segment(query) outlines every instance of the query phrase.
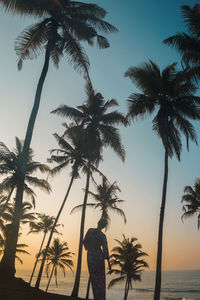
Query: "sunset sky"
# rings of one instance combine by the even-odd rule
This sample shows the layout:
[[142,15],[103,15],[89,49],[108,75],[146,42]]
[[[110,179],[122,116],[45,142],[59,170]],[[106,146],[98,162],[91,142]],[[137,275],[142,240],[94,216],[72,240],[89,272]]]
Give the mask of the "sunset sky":
[[[107,36],[112,46],[108,49],[100,50],[95,47],[84,46],[91,63],[90,74],[95,89],[103,94],[106,100],[116,98],[120,104],[118,109],[122,112],[127,113],[127,97],[137,89],[129,79],[124,77],[125,71],[131,66],[137,66],[149,59],[153,60],[162,68],[176,61],[181,62],[178,53],[161,42],[171,35],[184,30],[184,25],[181,17],[180,8],[182,4],[194,5],[197,1],[167,0],[125,0],[95,0],[91,3],[97,3],[108,12],[106,20],[118,28],[120,32]],[[108,243],[111,250],[115,243],[113,239],[122,239],[122,233],[129,237],[135,236],[149,255],[148,261],[151,271],[155,269],[157,242],[157,236],[163,176],[164,152],[161,142],[152,130],[151,117],[144,120],[139,119],[126,128],[120,128],[123,143],[126,150],[126,160],[123,164],[116,155],[108,149],[104,151],[104,162],[100,164],[100,169],[108,178],[112,182],[116,180],[121,190],[118,198],[126,200],[124,204],[120,206],[127,215],[127,225],[123,224],[123,220],[118,216],[111,213],[111,224],[107,232]],[[0,126],[1,130],[0,141],[4,142],[11,150],[14,146],[15,137],[24,138],[30,111],[33,103],[35,90],[44,60],[44,54],[40,55],[36,60],[24,62],[24,67],[20,73],[17,69],[17,57],[14,50],[14,41],[18,34],[28,25],[38,21],[27,17],[23,18],[6,14],[1,11],[0,26],[0,43],[1,47],[0,70],[0,91],[1,111]],[[191,143],[189,154],[186,150],[184,140],[184,149],[181,156],[181,164],[175,159],[169,160],[169,179],[164,227],[163,254],[163,269],[167,270],[182,269],[200,269],[200,233],[197,229],[197,217],[181,222],[182,208],[181,199],[185,185],[193,185],[195,180],[200,176],[200,148]],[[61,104],[72,106],[80,105],[85,99],[85,80],[67,63],[67,57],[63,57],[58,70],[51,64],[44,87],[40,108],[31,145],[35,152],[35,159],[44,163],[49,156],[49,150],[57,146],[52,133],[63,133],[61,123],[67,120],[49,113]],[[80,212],[69,215],[72,208],[83,201],[83,190],[85,183],[84,177],[74,183],[68,202],[59,221],[64,224],[62,239],[68,242],[71,250],[77,254],[80,222]],[[37,190],[37,204],[36,211],[52,215],[56,214],[68,186],[70,169],[66,169],[58,176],[50,180],[53,192],[49,195]],[[28,228],[24,227],[21,241],[29,245],[30,257],[24,257],[24,268],[31,268],[42,237],[41,235],[26,235]],[[98,211],[87,210],[86,230],[90,227],[95,227],[100,215]],[[199,123],[195,122],[195,126],[200,140]],[[96,177],[96,181],[100,182],[100,178]]]

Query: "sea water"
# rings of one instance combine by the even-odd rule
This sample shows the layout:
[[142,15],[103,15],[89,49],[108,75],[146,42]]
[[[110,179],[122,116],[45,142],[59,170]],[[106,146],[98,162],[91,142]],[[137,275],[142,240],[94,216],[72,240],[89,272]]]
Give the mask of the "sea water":
[[[162,276],[162,287],[161,300],[191,300],[200,299],[200,270],[194,270],[190,271],[163,271]],[[130,290],[128,300],[152,300],[153,296],[155,277],[155,272],[147,271],[143,273],[141,282],[133,282],[133,290]],[[59,273],[58,278],[58,285],[56,288],[54,279],[53,277],[48,291],[65,295],[70,295],[72,290],[74,278],[74,274],[68,271],[65,278],[62,273]],[[107,295],[107,300],[123,300],[124,290],[124,285],[125,284],[121,283],[106,291]],[[79,296],[85,298],[88,278],[88,272],[82,272]],[[21,271],[23,270],[17,272],[17,276],[22,278],[28,282],[31,272],[32,271]],[[46,276],[43,276],[41,283],[41,289],[45,289],[48,280]],[[114,277],[107,275],[107,284]],[[92,290],[90,293],[90,297],[92,300]],[[34,285],[35,278],[34,277],[33,284]]]

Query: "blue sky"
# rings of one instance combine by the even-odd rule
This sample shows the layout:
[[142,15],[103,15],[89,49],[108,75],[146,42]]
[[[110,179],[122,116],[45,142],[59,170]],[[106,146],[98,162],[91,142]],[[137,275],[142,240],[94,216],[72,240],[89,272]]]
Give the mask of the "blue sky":
[[[90,71],[94,87],[104,95],[105,99],[116,98],[120,105],[118,109],[126,114],[127,108],[126,99],[136,89],[130,80],[124,77],[125,71],[131,66],[136,66],[150,59],[154,61],[162,68],[171,63],[180,59],[176,51],[162,44],[162,40],[175,33],[184,30],[184,26],[180,11],[180,5],[185,4],[193,5],[197,1],[120,0],[92,1],[105,8],[108,13],[105,19],[118,28],[119,32],[108,36],[111,45],[109,49],[101,50],[84,45],[90,59],[91,66]],[[119,216],[112,215],[112,222],[107,234],[109,239],[110,249],[113,245],[113,239],[120,239],[123,233],[129,236],[135,236],[142,243],[144,251],[149,253],[150,268],[154,270],[157,241],[157,234],[163,175],[163,164],[164,154],[162,144],[158,138],[152,131],[151,118],[146,120],[134,122],[127,128],[120,129],[122,140],[126,149],[126,160],[124,164],[111,151],[105,150],[104,161],[100,167],[111,181],[117,181],[122,191],[120,197],[126,201],[123,208],[127,216],[128,222],[125,226]],[[36,20],[9,15],[1,12],[0,29],[1,58],[0,77],[0,88],[1,110],[0,126],[1,130],[0,140],[12,149],[14,145],[14,136],[24,137],[37,83],[42,67],[44,55],[40,55],[35,61],[25,61],[22,71],[18,72],[16,65],[17,58],[14,51],[14,42],[17,35],[28,25],[36,22]],[[195,179],[200,175],[199,148],[192,144],[189,152],[183,150],[180,163],[175,159],[171,160],[169,166],[169,181],[164,232],[164,252],[163,257],[165,269],[191,269],[200,268],[199,254],[200,242],[196,218],[181,223],[181,197],[185,185],[193,185]],[[64,56],[57,71],[51,64],[44,87],[39,114],[36,123],[32,144],[36,159],[44,162],[48,156],[48,151],[57,145],[52,136],[53,132],[62,133],[61,123],[65,120],[49,113],[61,104],[76,106],[85,100],[84,88],[85,84],[83,79],[68,63]],[[66,225],[63,231],[63,236],[73,248],[73,252],[77,252],[77,236],[80,219],[80,214],[69,215],[70,208],[82,202],[85,179],[81,179],[75,184],[61,221]],[[59,176],[51,180],[53,192],[50,196],[38,191],[37,211],[55,215],[59,204],[63,199],[69,180],[69,169]],[[95,226],[99,216],[97,212],[88,212],[86,227]],[[37,243],[41,237],[35,237],[31,243],[32,255],[37,249]],[[195,123],[196,128],[199,136],[199,123]]]

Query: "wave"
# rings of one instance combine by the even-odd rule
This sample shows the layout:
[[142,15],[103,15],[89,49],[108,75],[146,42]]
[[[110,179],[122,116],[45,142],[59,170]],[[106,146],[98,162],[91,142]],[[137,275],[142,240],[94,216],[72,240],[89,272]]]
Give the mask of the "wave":
[[[200,290],[188,289],[176,289],[168,288],[164,288],[160,291],[163,293],[176,293],[189,294],[187,293],[194,294],[200,294]],[[138,292],[152,292],[155,290],[152,288],[135,288],[134,290]]]

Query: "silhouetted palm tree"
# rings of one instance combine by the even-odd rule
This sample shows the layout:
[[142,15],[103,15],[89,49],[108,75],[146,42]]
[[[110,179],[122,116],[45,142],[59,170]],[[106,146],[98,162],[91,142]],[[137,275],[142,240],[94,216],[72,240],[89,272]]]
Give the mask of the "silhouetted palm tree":
[[164,170],[164,176],[161,207],[160,214],[160,220],[158,238],[157,267],[156,265],[156,280],[154,300],[160,300],[161,280],[162,244],[163,232],[163,226],[165,207],[168,176],[168,158],[176,155],[179,161],[182,148],[181,135],[182,134],[186,137],[187,149],[189,146],[189,139],[197,143],[196,135],[194,127],[188,119],[199,119],[200,115],[199,97],[194,96],[195,86],[184,77],[184,73],[176,70],[176,64],[172,64],[168,66],[161,72],[159,68],[154,62],[151,61],[140,67],[131,67],[125,74],[125,76],[130,78],[143,93],[133,93],[129,98],[128,117],[134,119],[139,116],[143,118],[156,112],[156,114],[153,120],[153,129],[161,139],[165,151]]
[[182,216],[182,219],[191,217],[195,215],[197,215],[198,222],[197,223],[198,231],[200,227],[200,179],[197,179],[194,185],[194,187],[188,186],[187,185],[184,189],[184,194],[182,197],[182,202],[184,202],[183,210],[184,212]]
[[[8,192],[4,206],[1,207],[0,212],[0,217],[6,208],[14,190],[16,189],[17,185],[21,173],[21,163],[23,147],[23,142],[16,137],[15,140],[16,144],[16,148],[11,151],[4,143],[0,142],[0,175],[4,176],[4,178],[0,184],[0,193]],[[49,192],[51,191],[49,183],[45,180],[39,179],[36,177],[30,176],[35,172],[40,171],[43,173],[51,171],[48,166],[39,162],[34,161],[33,158],[34,154],[32,149],[30,149],[27,164],[26,174],[25,179],[24,190],[27,196],[31,197],[32,202],[35,207],[35,194],[31,186],[39,187]]]
[[48,249],[47,261],[47,265],[46,270],[48,275],[50,269],[52,265],[52,267],[48,283],[46,289],[46,293],[53,275],[54,273],[56,286],[57,286],[57,272],[60,268],[63,272],[64,276],[66,275],[65,273],[65,269],[67,266],[71,271],[73,266],[72,255],[75,253],[70,252],[68,247],[67,242],[62,242],[57,238],[53,240],[53,242],[52,246]]
[[[14,255],[17,241],[16,241],[14,233],[18,236],[20,223],[20,219],[21,213],[23,209],[23,204],[18,206],[17,197],[17,187],[19,182],[22,175],[23,153],[23,142],[16,138],[16,148],[14,151],[10,151],[6,145],[2,143],[0,145],[1,149],[0,154],[0,163],[1,175],[2,173],[7,176],[0,185],[1,191],[8,190],[10,193],[10,197],[14,188],[16,188],[16,195],[14,201],[14,207],[12,223],[9,227],[10,235],[5,248],[5,252],[0,264],[0,277],[2,273],[7,277],[13,277],[15,273],[15,268],[13,269],[15,265],[15,257]],[[49,168],[47,165],[36,162],[33,159],[33,150],[29,148],[29,154],[26,168],[25,181],[23,186],[26,194],[30,195],[34,205],[35,199],[35,194],[33,190],[30,186],[37,187],[49,193],[51,190],[50,184],[44,179],[40,179],[34,175],[33,177],[34,172],[40,171],[41,173],[49,172]],[[7,207],[7,205],[9,198],[7,198],[7,201],[3,208]]]
[[[69,61],[76,69],[84,72],[85,77],[89,80],[88,67],[89,69],[89,62],[86,54],[81,46],[80,41],[86,41],[89,45],[93,45],[96,38],[99,48],[105,48],[109,47],[109,41],[98,33],[108,33],[118,31],[115,27],[103,20],[105,19],[106,11],[97,5],[74,1],[66,0],[64,1],[60,0],[56,2],[52,1],[52,9],[48,11],[41,9],[40,0],[38,3],[38,10],[40,14],[44,15],[44,19],[38,23],[32,25],[23,31],[17,39],[15,49],[19,58],[18,67],[22,69],[22,63],[24,59],[31,59],[35,57],[43,50],[45,50],[45,59],[43,67],[36,90],[34,103],[29,120],[24,142],[23,153],[23,158],[21,161],[21,175],[18,181],[16,199],[16,213],[13,222],[13,234],[12,243],[7,250],[7,258],[0,262],[0,273],[4,272],[4,277],[14,277],[14,253],[17,241],[17,236],[19,228],[19,220],[17,211],[21,209],[23,199],[24,183],[27,163],[34,126],[40,103],[41,95],[45,79],[48,71],[50,59],[58,66],[60,58],[65,53],[68,57]],[[26,9],[26,3],[19,2],[14,4],[13,1],[9,1],[10,5],[5,3],[5,1],[1,1],[7,9],[22,11],[23,14]],[[35,12],[35,3],[33,8],[33,15]],[[32,11],[28,6],[27,11]],[[62,5],[54,5],[56,3]]]
[[182,10],[182,14],[188,33],[182,32],[183,33],[178,33],[164,40],[164,43],[178,50],[182,56],[182,64],[184,68],[186,68],[189,74],[192,78],[199,79],[200,77],[200,5],[196,4],[193,8],[187,5],[183,5],[181,8]]
[[[51,174],[54,175],[58,174],[60,171],[69,166],[71,166],[72,170],[70,176],[71,174],[71,179],[66,193],[60,208],[56,217],[49,236],[45,251],[44,251],[42,260],[41,264],[36,283],[36,288],[39,288],[40,283],[42,275],[44,265],[48,249],[50,245],[53,235],[54,230],[65,205],[73,183],[75,179],[79,178],[79,171],[81,170],[87,173],[87,161],[85,144],[83,138],[83,131],[81,127],[79,127],[78,130],[72,131],[68,131],[65,135],[65,137],[61,137],[55,133],[54,135],[60,147],[59,149],[55,149],[51,150],[51,153],[58,153],[50,156],[49,162],[54,162],[58,165],[52,169]],[[71,127],[64,124],[65,128],[69,129]],[[92,167],[94,170],[95,168],[93,165]],[[73,124],[70,125],[73,126]]]
[[126,238],[123,234],[123,241],[115,240],[118,242],[119,246],[113,248],[111,257],[110,255],[111,260],[110,261],[112,269],[107,274],[115,274],[119,276],[119,277],[112,279],[109,284],[108,288],[112,287],[116,284],[120,282],[125,281],[125,287],[124,300],[127,300],[128,296],[129,289],[132,289],[132,281],[141,281],[141,274],[144,268],[148,268],[148,263],[142,258],[149,255],[141,250],[142,248],[141,244],[136,244],[137,238],[130,238],[132,239]]
[[[118,187],[116,181],[111,184],[109,182],[104,175],[102,178],[102,184],[98,185],[95,181],[96,189],[97,193],[96,194],[90,191],[89,192],[89,193],[96,202],[97,203],[87,203],[87,206],[96,209],[100,209],[101,213],[101,218],[99,219],[104,219],[107,221],[106,230],[108,226],[110,222],[109,210],[110,211],[115,212],[120,215],[123,219],[125,224],[126,222],[126,217],[122,209],[121,209],[116,206],[120,203],[124,202],[124,200],[119,199],[116,194],[117,192],[121,192],[120,188]],[[82,209],[83,205],[82,204],[77,206],[72,209],[71,213],[76,211],[80,209]]]
[[120,136],[118,130],[115,126],[120,124],[127,125],[127,121],[122,114],[117,111],[108,112],[108,109],[118,105],[117,101],[113,99],[109,101],[105,101],[103,97],[100,93],[96,93],[90,84],[87,84],[86,88],[87,100],[83,105],[73,108],[66,105],[61,106],[52,112],[64,117],[66,117],[80,124],[69,129],[66,132],[77,130],[81,127],[84,129],[84,140],[85,146],[88,150],[87,154],[88,160],[87,174],[85,191],[81,221],[77,268],[74,286],[72,293],[72,297],[77,297],[79,288],[81,270],[82,254],[84,230],[85,216],[89,187],[91,171],[91,166],[94,161],[98,162],[101,158],[103,147],[111,147],[123,161],[125,157],[125,152],[121,142]]
[[[39,250],[38,255],[37,253],[36,258],[33,269],[30,279],[29,284],[31,284],[32,278],[33,278],[36,267],[43,248],[44,243],[47,233],[51,231],[54,223],[55,219],[54,217],[43,214],[37,213],[37,221],[31,222],[30,223],[30,229],[29,234],[32,233],[39,233],[43,232],[43,236],[41,244]],[[54,229],[54,233],[59,233],[55,227]],[[57,226],[60,226],[60,224],[57,224]]]

